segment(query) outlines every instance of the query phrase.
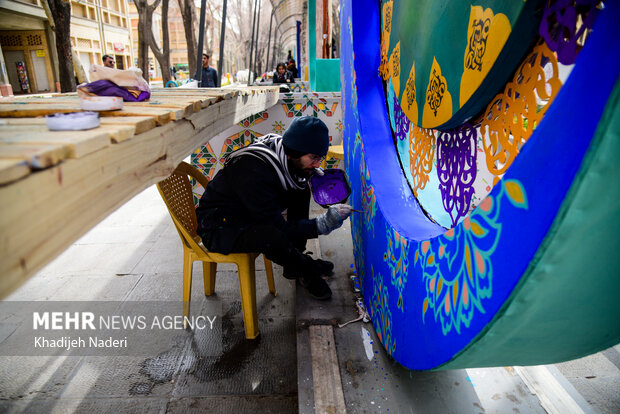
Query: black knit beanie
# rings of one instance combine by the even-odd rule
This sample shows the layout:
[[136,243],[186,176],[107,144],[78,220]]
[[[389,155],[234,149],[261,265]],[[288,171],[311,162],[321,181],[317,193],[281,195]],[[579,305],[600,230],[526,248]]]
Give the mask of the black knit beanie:
[[283,143],[285,147],[304,154],[314,154],[322,156],[326,156],[329,145],[329,133],[328,128],[325,123],[316,117],[308,116],[295,118],[283,135]]

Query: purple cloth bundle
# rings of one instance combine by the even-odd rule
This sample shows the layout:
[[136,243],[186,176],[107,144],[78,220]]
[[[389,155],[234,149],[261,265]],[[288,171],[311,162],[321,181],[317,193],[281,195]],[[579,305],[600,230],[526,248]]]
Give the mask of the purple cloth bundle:
[[101,79],[84,85],[80,85],[78,88],[91,95],[104,96],[115,96],[122,97],[124,101],[137,102],[146,100],[150,98],[150,91],[143,91],[137,88],[120,87],[113,82],[108,80]]

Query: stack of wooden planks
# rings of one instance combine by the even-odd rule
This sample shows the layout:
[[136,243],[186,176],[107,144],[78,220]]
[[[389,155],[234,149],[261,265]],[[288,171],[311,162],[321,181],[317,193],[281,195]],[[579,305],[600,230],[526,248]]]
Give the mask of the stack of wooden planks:
[[44,116],[55,113],[81,111],[77,94],[57,94],[0,100],[0,231],[2,235],[0,269],[0,297],[4,297],[111,212],[143,189],[168,176],[180,161],[214,136],[247,117],[275,105],[279,96],[277,87],[249,87],[234,89],[153,89],[150,100],[142,102],[125,102],[122,110],[100,112],[101,127],[84,131],[49,131]]

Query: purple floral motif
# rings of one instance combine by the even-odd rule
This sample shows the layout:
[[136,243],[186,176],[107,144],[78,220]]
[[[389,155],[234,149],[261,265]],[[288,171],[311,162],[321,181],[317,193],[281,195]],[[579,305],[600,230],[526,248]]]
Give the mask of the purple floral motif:
[[[540,34],[545,40],[550,49],[557,53],[558,61],[563,64],[568,65],[575,62],[580,46],[578,42],[586,30],[592,29],[595,20],[600,10],[597,6],[602,2],[599,0],[552,0],[545,10],[543,16],[540,26]],[[582,25],[577,25],[580,20]]]
[[437,170],[444,209],[448,212],[452,220],[452,226],[456,225],[468,212],[471,199],[474,193],[473,185],[476,177],[477,169],[476,165],[477,153],[476,148],[477,134],[476,129],[466,122],[458,128],[449,131],[443,132],[438,136],[436,144],[437,152]]
[[408,133],[410,128],[410,122],[408,118],[404,113],[399,103],[398,98],[394,97],[394,106],[395,134],[396,138],[401,141],[407,138]]

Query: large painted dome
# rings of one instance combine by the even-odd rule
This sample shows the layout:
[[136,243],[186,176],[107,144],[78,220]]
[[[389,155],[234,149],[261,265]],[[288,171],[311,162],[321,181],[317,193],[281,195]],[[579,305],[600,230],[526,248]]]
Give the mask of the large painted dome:
[[551,363],[591,353],[620,342],[620,262],[613,251],[620,241],[620,186],[612,185],[620,178],[615,159],[620,153],[620,120],[617,83],[620,64],[617,42],[620,4],[587,0],[458,2],[437,0],[398,1],[346,0],[341,3],[341,57],[346,168],[353,190],[352,204],[364,212],[351,218],[356,262],[366,306],[387,353],[411,369],[446,369],[481,366]]

